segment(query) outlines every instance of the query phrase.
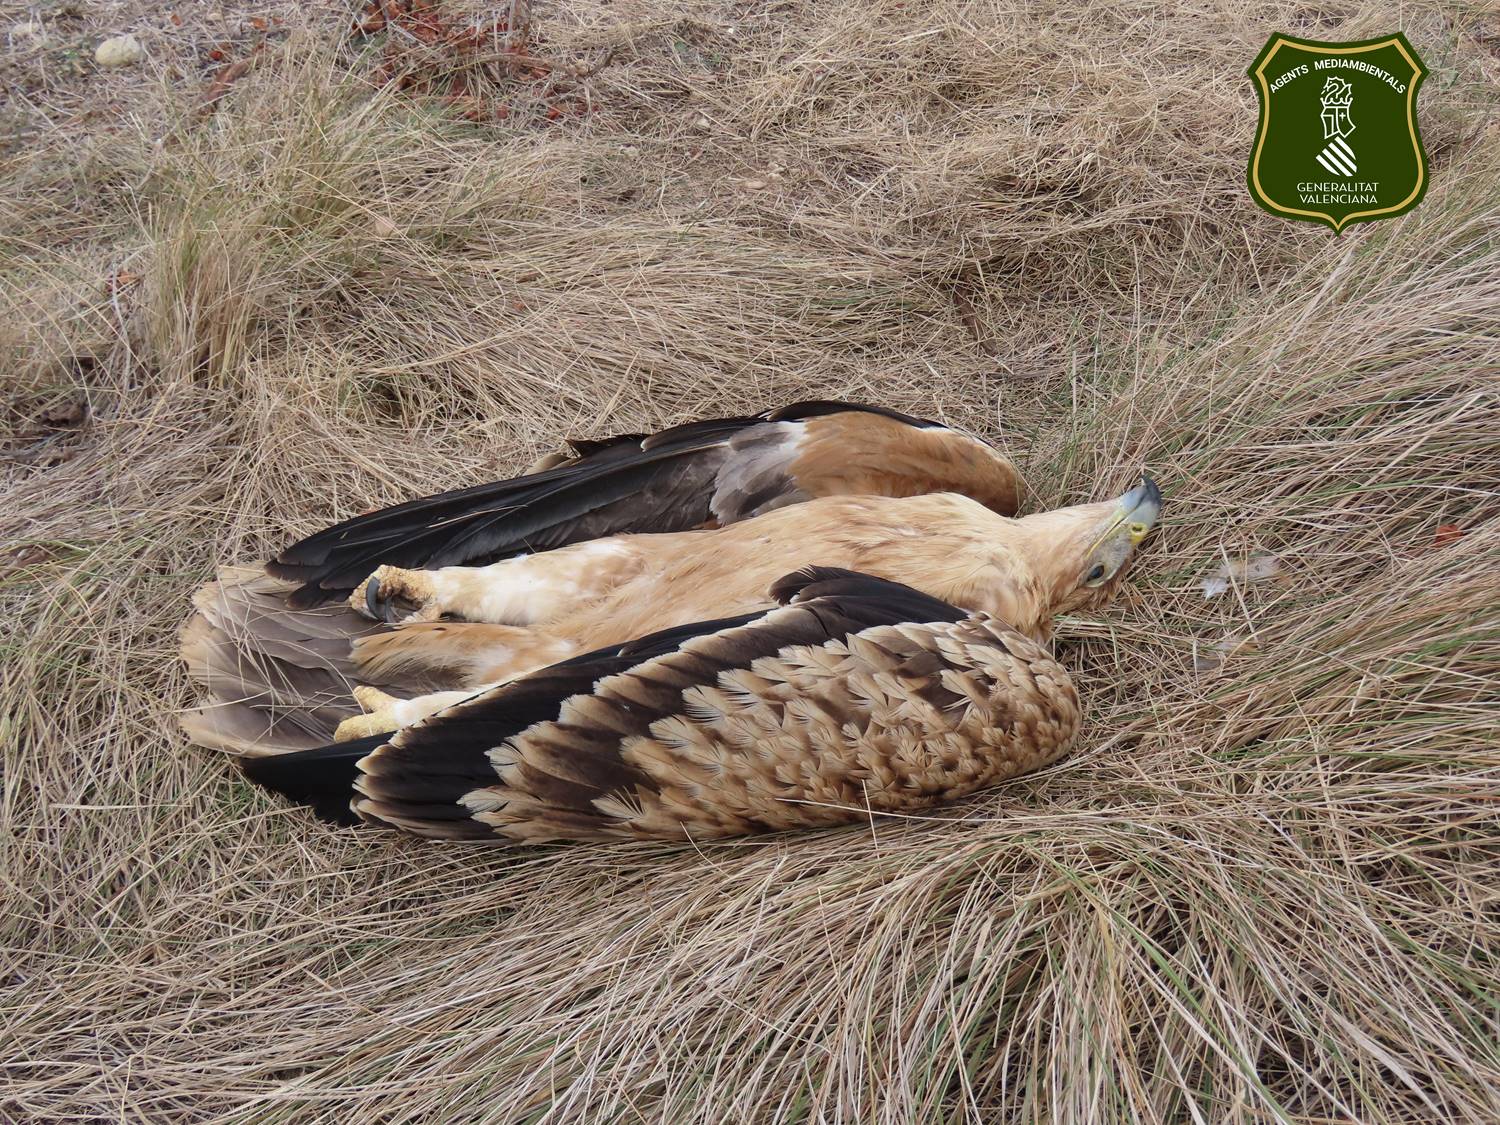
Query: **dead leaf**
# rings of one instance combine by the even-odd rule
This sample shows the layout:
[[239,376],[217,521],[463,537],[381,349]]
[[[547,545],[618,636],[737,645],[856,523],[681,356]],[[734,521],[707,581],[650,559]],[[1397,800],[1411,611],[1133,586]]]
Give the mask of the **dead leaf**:
[[22,570],[51,561],[55,556],[46,548],[36,545],[25,545],[12,548],[0,554],[0,569],[7,571],[15,571]]
[[1459,540],[1466,534],[1460,525],[1448,523],[1439,525],[1436,530],[1433,543],[1434,547],[1443,547]]
[[69,428],[77,426],[84,422],[88,414],[88,403],[81,398],[64,401],[47,408],[38,415],[38,420],[41,424],[54,428]]
[[248,73],[254,64],[255,56],[250,56],[221,68],[206,87],[199,105],[198,113],[211,113],[216,105],[229,91],[233,83]]

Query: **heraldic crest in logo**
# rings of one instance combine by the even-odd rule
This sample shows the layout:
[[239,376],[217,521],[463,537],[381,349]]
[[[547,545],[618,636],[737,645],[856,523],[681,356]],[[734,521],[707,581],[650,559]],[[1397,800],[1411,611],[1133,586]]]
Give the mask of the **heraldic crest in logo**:
[[1417,126],[1415,108],[1418,88],[1427,73],[1407,39],[1399,32],[1385,38],[1343,43],[1305,40],[1274,34],[1248,71],[1260,99],[1259,128],[1249,163],[1248,182],[1253,199],[1267,211],[1290,218],[1328,223],[1337,233],[1350,224],[1401,215],[1421,202],[1428,182],[1427,161]]

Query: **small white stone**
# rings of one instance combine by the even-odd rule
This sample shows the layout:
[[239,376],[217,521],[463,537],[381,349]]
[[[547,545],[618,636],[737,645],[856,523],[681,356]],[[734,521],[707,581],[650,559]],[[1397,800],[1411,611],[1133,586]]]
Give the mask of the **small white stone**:
[[139,41],[130,33],[105,40],[98,45],[95,52],[95,60],[98,65],[104,67],[116,67],[136,64],[144,58],[144,49]]
[[706,132],[712,130],[712,122],[705,115],[699,115],[694,122],[694,126],[697,130]]

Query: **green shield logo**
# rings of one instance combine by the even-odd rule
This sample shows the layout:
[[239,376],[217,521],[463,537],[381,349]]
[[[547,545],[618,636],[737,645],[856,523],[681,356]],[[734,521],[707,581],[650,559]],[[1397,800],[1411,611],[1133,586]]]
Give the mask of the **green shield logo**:
[[1399,32],[1385,38],[1352,42],[1319,42],[1274,34],[1248,71],[1260,100],[1260,121],[1247,175],[1251,196],[1267,211],[1293,219],[1326,222],[1337,232],[1350,224],[1400,215],[1418,205],[1427,187],[1427,161],[1416,122],[1415,105],[1418,88],[1427,73],[1407,39]]

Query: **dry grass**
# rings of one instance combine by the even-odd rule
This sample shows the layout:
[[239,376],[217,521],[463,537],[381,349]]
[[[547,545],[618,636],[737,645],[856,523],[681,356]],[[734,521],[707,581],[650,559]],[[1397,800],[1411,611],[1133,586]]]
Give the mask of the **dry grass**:
[[[1500,1117],[1497,994],[1500,758],[1493,731],[1500,684],[1500,188],[1494,17],[1431,2],[1404,5],[1405,29],[1435,71],[1421,102],[1435,186],[1412,216],[1336,237],[1256,212],[1240,179],[1255,113],[1243,69],[1270,29],[1349,39],[1389,28],[1383,5],[1206,4],[1174,12],[1133,2],[724,6],[581,2],[537,13],[538,48],[574,61],[617,47],[612,65],[586,81],[595,113],[478,127],[362,77],[372,62],[326,25],[294,28],[206,121],[173,68],[100,80],[124,111],[70,132],[66,90],[31,104],[24,143],[0,158],[1,340],[9,353],[0,567],[5,896],[0,1113],[9,1120],[296,1121],[1492,1121]],[[272,803],[174,730],[188,695],[173,653],[188,594],[214,567],[395,497],[511,472],[564,432],[600,433],[827,393],[872,399],[969,424],[1023,458],[1042,505],[1116,491],[1145,460],[1169,490],[1169,525],[1110,614],[1061,630],[1093,716],[1080,752],[1055,769],[931,818],[703,849],[442,847],[320,825]],[[1205,601],[1201,580],[1260,551],[1280,559],[1282,574]]]

